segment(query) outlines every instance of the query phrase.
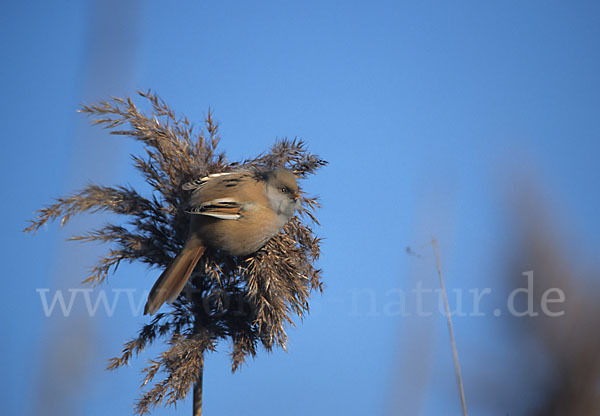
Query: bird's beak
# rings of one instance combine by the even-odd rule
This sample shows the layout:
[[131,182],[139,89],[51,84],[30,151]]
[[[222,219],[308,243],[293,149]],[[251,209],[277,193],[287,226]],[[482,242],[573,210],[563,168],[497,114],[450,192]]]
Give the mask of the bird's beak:
[[293,195],[294,200],[298,200],[300,197],[299,193],[298,192],[294,192]]

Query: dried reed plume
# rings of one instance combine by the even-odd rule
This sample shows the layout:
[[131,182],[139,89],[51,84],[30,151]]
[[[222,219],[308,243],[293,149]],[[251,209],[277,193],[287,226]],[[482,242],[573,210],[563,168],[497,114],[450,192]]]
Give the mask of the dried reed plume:
[[[600,394],[598,388],[600,380],[600,334],[597,330],[600,324],[598,269],[594,261],[587,260],[583,254],[578,253],[579,259],[566,255],[565,244],[571,238],[557,224],[561,223],[549,213],[548,204],[539,203],[539,191],[533,185],[519,196],[517,230],[513,245],[518,249],[507,265],[514,287],[523,287],[523,271],[532,270],[535,274],[535,283],[532,288],[532,304],[540,305],[545,292],[550,289],[561,289],[564,301],[552,307],[553,311],[563,311],[562,315],[552,316],[539,312],[539,316],[522,318],[514,323],[514,333],[537,346],[533,353],[534,357],[521,357],[525,363],[519,375],[524,389],[537,392],[538,399],[533,409],[527,413],[534,416],[587,415],[600,415]],[[530,374],[545,374],[542,379],[534,379]],[[519,306],[519,310],[527,310],[527,305],[522,297],[523,304]],[[593,266],[588,269],[580,266],[587,263]]]
[[[247,257],[230,257],[216,250],[208,250],[197,266],[186,291],[171,306],[169,312],[159,313],[139,331],[137,336],[125,344],[121,355],[110,360],[109,369],[115,369],[125,364],[158,338],[164,338],[169,347],[145,368],[144,386],[154,381],[159,372],[165,376],[141,396],[136,405],[136,414],[146,414],[156,405],[174,404],[185,397],[194,383],[194,415],[201,414],[201,393],[204,352],[214,350],[219,340],[230,339],[233,345],[231,354],[232,371],[236,371],[248,355],[254,356],[260,343],[267,351],[278,345],[285,349],[287,336],[285,330],[287,324],[293,324],[294,315],[302,318],[309,309],[308,301],[312,290],[322,291],[321,272],[314,264],[319,257],[320,240],[300,218],[306,218],[318,224],[314,214],[319,205],[317,200],[303,195],[300,217],[295,217],[259,251]],[[189,217],[185,212],[191,193],[182,189],[182,185],[202,176],[236,169],[285,167],[295,172],[299,178],[305,178],[327,163],[308,152],[301,141],[280,140],[268,152],[253,159],[231,163],[217,148],[220,138],[217,125],[209,112],[205,122],[205,130],[195,131],[186,117],[180,118],[158,97],[149,91],[139,93],[150,105],[149,115],[140,111],[130,98],[117,98],[83,107],[80,111],[94,117],[93,123],[112,130],[111,134],[129,136],[143,143],[145,154],[141,156],[132,155],[134,165],[154,191],[147,198],[128,186],[111,187],[92,185],[41,210],[25,231],[34,232],[48,222],[59,219],[63,225],[76,213],[108,211],[128,216],[125,225],[109,224],[71,240],[111,242],[113,246],[92,270],[84,283],[99,284],[124,261],[139,261],[162,269],[168,265],[182,246],[186,235]],[[117,130],[121,126],[127,126],[127,130]]]

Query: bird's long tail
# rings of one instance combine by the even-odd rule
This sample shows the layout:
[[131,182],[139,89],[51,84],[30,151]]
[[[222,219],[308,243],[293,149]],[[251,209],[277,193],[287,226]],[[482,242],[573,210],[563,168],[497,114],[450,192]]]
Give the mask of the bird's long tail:
[[182,250],[157,280],[150,292],[145,306],[144,313],[152,315],[166,302],[170,303],[176,300],[183,289],[188,279],[205,250],[205,248],[198,239],[193,238],[186,241]]

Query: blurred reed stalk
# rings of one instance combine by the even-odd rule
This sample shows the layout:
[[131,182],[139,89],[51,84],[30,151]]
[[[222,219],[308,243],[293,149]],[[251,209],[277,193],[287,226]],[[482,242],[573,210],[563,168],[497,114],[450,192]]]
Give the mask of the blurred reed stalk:
[[435,257],[437,270],[439,278],[445,309],[451,344],[455,371],[458,385],[463,416],[467,416],[467,410],[464,389],[463,385],[459,359],[456,344],[450,309],[441,266],[437,240],[432,237],[432,244]]

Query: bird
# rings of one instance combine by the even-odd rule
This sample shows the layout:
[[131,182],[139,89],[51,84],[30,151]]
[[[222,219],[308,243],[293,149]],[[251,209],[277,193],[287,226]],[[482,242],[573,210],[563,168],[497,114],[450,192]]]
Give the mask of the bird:
[[183,189],[192,192],[189,208],[185,211],[190,215],[190,223],[187,237],[180,252],[159,277],[150,291],[144,310],[144,314],[154,315],[165,302],[171,303],[177,299],[198,262],[207,248],[217,249],[233,256],[244,256],[256,252],[262,247],[286,225],[300,207],[299,190],[296,177],[290,170],[280,168],[269,170],[246,170],[213,174],[183,185]]

